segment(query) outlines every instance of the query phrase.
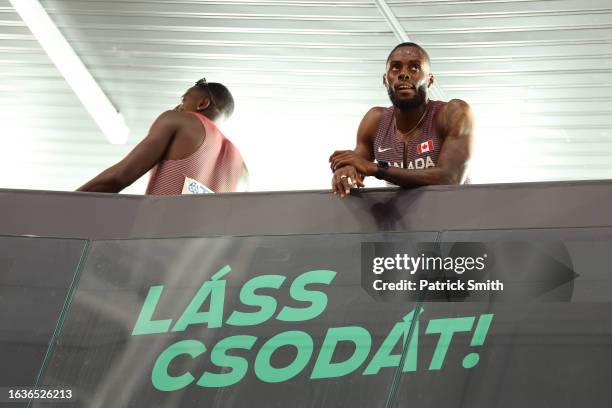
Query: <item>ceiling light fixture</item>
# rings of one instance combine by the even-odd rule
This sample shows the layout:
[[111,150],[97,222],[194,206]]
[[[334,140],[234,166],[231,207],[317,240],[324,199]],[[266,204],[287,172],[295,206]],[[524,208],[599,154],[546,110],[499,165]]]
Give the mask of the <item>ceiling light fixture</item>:
[[38,0],[9,0],[57,68],[61,73],[101,130],[112,144],[124,144],[127,140],[129,130],[122,115],[117,111],[91,74],[46,12]]

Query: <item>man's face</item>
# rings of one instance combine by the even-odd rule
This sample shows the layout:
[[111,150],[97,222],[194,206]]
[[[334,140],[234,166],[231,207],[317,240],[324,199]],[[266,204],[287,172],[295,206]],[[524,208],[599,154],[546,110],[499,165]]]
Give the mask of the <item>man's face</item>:
[[206,102],[207,100],[203,91],[196,87],[190,87],[185,93],[182,97],[181,103],[174,109],[176,110],[188,112],[196,112],[200,110],[205,109],[207,105]]
[[409,109],[422,105],[427,99],[427,94],[428,88],[433,82],[433,77],[429,70],[429,65],[425,57],[419,49],[414,47],[407,46],[399,48],[392,53],[387,64],[387,69],[384,81],[390,99],[394,106],[401,110]]

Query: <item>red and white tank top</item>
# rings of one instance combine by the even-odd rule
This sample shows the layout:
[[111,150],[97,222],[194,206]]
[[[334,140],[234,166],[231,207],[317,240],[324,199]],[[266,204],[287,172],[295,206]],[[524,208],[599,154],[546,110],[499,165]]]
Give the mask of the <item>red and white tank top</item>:
[[374,142],[374,155],[376,160],[388,162],[390,166],[412,169],[423,169],[436,166],[440,155],[442,140],[437,133],[434,124],[434,120],[439,110],[445,103],[441,101],[429,101],[425,115],[424,122],[422,126],[415,136],[404,142],[397,138],[395,133],[394,118],[394,108],[390,107],[385,110],[378,126]]
[[211,120],[197,112],[192,112],[202,123],[206,132],[205,140],[198,149],[188,157],[178,160],[163,160],[152,168],[146,194],[159,195],[181,195],[186,177],[193,179],[217,193],[236,191],[237,186],[245,166],[239,151],[221,132]]

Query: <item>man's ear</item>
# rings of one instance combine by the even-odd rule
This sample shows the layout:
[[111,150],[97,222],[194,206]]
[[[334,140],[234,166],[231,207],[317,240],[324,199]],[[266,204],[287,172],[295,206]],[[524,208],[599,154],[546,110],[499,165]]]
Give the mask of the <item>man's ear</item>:
[[386,88],[388,86],[386,76],[386,74],[383,74],[383,84]]
[[434,76],[432,75],[434,74],[429,74],[428,84],[428,88],[432,86],[434,84],[435,80]]
[[211,103],[210,99],[208,97],[205,97],[201,98],[197,106],[197,110],[200,111],[205,109],[209,107]]

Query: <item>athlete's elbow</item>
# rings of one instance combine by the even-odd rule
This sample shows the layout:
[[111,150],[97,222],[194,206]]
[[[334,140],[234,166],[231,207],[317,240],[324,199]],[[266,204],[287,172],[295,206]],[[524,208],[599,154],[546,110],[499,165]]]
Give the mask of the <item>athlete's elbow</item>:
[[437,179],[435,184],[442,185],[457,185],[461,184],[462,175],[457,172],[445,170],[442,170],[438,175]]

